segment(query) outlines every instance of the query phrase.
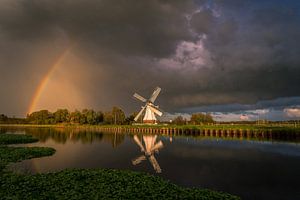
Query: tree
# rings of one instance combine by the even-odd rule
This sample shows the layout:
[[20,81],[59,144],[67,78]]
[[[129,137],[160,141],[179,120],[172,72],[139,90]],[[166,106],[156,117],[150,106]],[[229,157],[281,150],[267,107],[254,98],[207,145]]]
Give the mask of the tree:
[[121,108],[114,106],[116,107],[113,107],[111,112],[108,112],[104,113],[104,123],[109,124],[115,124],[120,125],[125,123],[125,117],[126,117],[124,112]]
[[54,124],[55,122],[53,114],[47,110],[39,110],[41,111],[34,112],[28,115],[27,116],[27,121],[32,124]]
[[214,121],[212,117],[209,113],[204,114],[202,113],[196,113],[192,114],[191,118],[190,123],[196,125],[206,123],[213,123]]
[[185,119],[180,115],[176,117],[172,120],[172,124],[181,125],[187,124],[186,123],[186,119]]
[[105,112],[104,115],[104,123],[107,124],[113,124],[114,120],[113,117],[112,112]]
[[126,116],[125,115],[124,111],[120,108],[115,106],[115,107],[112,108],[112,115],[114,119],[114,124],[118,124],[119,125],[124,124]]
[[133,113],[129,116],[125,118],[125,124],[128,124],[129,125],[133,123],[134,121],[135,123],[134,119],[138,113],[136,112]]
[[6,115],[2,114],[0,116],[0,123],[4,123],[7,122],[8,118]]
[[96,113],[96,124],[99,124],[104,122],[104,116],[103,112],[99,111],[97,112]]
[[93,125],[98,124],[101,120],[101,116],[102,118],[102,122],[103,120],[102,113],[96,113],[94,110],[90,109],[86,109],[82,111],[81,122],[81,123],[85,123]]
[[87,117],[88,109],[83,109],[81,113],[79,123],[82,124],[86,124],[87,122]]
[[81,114],[80,111],[76,110],[70,114],[70,123],[80,123]]
[[53,113],[54,117],[54,119],[55,123],[65,123],[69,121],[70,114],[68,110],[66,109],[58,109],[57,111]]

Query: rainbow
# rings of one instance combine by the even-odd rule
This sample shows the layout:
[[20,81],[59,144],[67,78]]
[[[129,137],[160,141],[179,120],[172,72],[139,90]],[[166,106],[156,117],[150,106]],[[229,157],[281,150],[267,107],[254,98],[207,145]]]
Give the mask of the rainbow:
[[35,91],[28,109],[27,112],[29,114],[35,111],[36,109],[37,103],[38,103],[41,96],[44,90],[48,83],[51,76],[65,58],[68,53],[69,53],[70,49],[71,48],[67,48],[58,58],[54,63],[50,69],[46,74],[42,80],[39,84],[36,90]]
[[[58,57],[48,71],[44,77],[40,82],[37,87],[35,91],[27,111],[28,115],[29,114],[37,110],[36,109],[36,108],[41,96],[47,85],[52,75],[61,64],[68,54],[70,53],[71,47],[70,47],[66,49],[58,56]],[[41,171],[41,165],[40,167],[39,163],[35,162],[35,159],[31,159],[33,160],[30,160],[31,165],[33,168],[33,172],[36,173],[40,173]]]

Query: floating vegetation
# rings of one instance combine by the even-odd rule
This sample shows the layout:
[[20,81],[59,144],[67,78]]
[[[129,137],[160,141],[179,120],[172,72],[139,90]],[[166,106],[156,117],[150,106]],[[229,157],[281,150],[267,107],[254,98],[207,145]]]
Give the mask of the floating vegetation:
[[208,199],[239,199],[238,197],[223,193],[209,190],[192,188],[184,188],[176,185],[164,180],[160,177],[148,175],[144,173],[120,170],[104,169],[89,170],[85,169],[70,169],[55,173],[31,175],[7,174],[1,178],[0,182],[2,190],[0,190],[1,197],[5,197],[7,199]]
[[30,143],[38,141],[38,139],[34,138],[33,137],[29,135],[7,134],[0,134],[0,173],[4,173],[2,172],[6,165],[11,162],[17,162],[26,159],[34,158],[38,157],[49,156],[55,153],[55,149],[51,148],[43,147],[10,147],[3,145],[6,144],[15,144]]
[[11,134],[0,134],[0,145],[14,144],[18,144],[31,143],[36,142],[39,140],[35,138],[34,138],[30,135]]
[[0,170],[3,170],[6,165],[11,162],[17,162],[26,159],[28,159],[40,157],[49,156],[55,153],[55,150],[51,148],[43,147],[13,147],[1,146],[0,149]]

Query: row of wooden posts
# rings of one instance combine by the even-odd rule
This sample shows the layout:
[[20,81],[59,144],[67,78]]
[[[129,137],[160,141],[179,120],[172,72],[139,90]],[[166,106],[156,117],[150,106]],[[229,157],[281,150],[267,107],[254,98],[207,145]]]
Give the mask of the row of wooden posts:
[[132,133],[137,134],[141,133],[146,134],[151,134],[174,135],[174,136],[181,135],[199,136],[214,137],[221,137],[244,138],[266,138],[270,139],[275,138],[282,138],[287,139],[300,138],[300,134],[294,133],[288,133],[278,131],[274,131],[270,129],[266,130],[232,129],[198,129],[168,128],[164,128],[160,127],[156,128],[150,127],[92,127],[93,130],[104,132],[123,133]]

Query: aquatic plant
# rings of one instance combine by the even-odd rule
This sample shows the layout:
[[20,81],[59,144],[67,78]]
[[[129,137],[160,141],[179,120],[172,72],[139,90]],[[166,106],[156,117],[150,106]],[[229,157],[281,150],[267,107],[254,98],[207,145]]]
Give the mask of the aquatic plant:
[[37,140],[39,139],[34,138],[30,135],[11,134],[0,134],[0,145],[7,144],[18,144],[31,143],[39,141]]
[[25,159],[29,159],[39,157],[49,156],[55,153],[55,151],[53,148],[41,147],[13,147],[1,146],[0,149],[0,172],[4,169],[5,165],[6,165],[11,162],[17,162]]
[[149,175],[144,173],[120,170],[106,169],[97,169],[93,170],[81,169],[70,169],[59,172],[33,175],[7,174],[1,178],[0,183],[2,190],[0,190],[0,196],[6,199],[207,199],[239,199],[238,197],[224,193],[211,191],[211,190],[191,188],[184,188],[171,183],[159,177]]

